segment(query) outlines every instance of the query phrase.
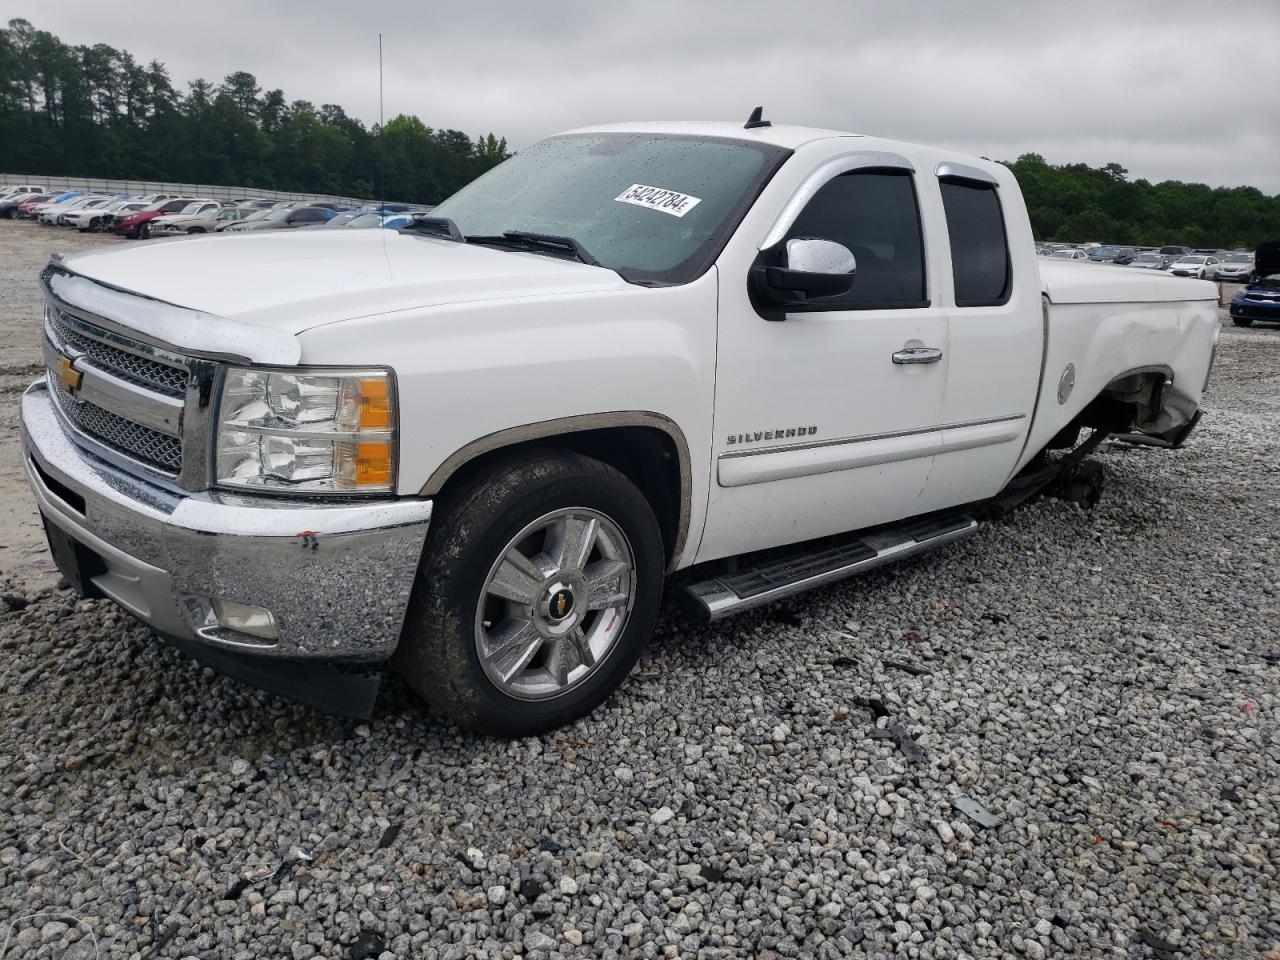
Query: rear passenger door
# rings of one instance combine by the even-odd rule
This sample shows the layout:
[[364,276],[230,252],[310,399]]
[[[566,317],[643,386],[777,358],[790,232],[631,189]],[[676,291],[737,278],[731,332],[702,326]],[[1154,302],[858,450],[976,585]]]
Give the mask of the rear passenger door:
[[991,496],[1006,484],[1023,449],[1040,384],[1042,358],[1046,335],[1033,242],[1020,193],[1010,174],[1003,184],[988,170],[956,163],[939,164],[930,188],[939,192],[945,217],[950,264],[944,295],[950,335],[948,372],[943,403],[942,439],[925,498],[934,503],[962,504]]

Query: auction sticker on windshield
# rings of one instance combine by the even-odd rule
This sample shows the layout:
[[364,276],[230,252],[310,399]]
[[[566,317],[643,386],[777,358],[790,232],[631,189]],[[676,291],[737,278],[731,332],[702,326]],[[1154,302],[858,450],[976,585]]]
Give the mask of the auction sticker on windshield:
[[645,207],[679,217],[683,217],[699,203],[702,199],[671,190],[640,184],[633,184],[615,199],[615,201]]

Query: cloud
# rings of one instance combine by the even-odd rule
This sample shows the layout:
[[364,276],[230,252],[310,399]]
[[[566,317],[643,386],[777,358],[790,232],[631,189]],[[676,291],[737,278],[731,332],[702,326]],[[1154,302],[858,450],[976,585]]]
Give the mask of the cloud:
[[289,98],[339,104],[369,124],[378,118],[377,35],[383,33],[386,114],[415,113],[432,126],[503,135],[517,148],[563,128],[624,119],[742,118],[759,102],[776,122],[805,123],[946,146],[1003,160],[1034,150],[1053,162],[1121,163],[1136,177],[1259,187],[1280,194],[1280,84],[1274,83],[1274,51],[1280,48],[1280,4],[1272,0],[1234,0],[1229,6],[1168,0],[1159,3],[900,0],[891,3],[807,0],[706,3],[653,0],[442,3],[398,0],[371,3],[225,0],[186,17],[170,2],[136,0],[123,17],[115,7],[86,0],[64,0],[26,13],[36,25],[74,43],[105,42],[166,63],[176,84],[248,69],[266,89],[280,87]]

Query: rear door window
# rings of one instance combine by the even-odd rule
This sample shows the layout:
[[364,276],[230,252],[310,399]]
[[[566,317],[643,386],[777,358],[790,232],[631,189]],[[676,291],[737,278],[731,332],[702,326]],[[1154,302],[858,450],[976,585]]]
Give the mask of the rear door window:
[[1011,269],[1008,245],[1000,200],[995,185],[960,179],[943,179],[940,184],[949,235],[956,303],[957,307],[992,306],[1007,303],[1011,292]]

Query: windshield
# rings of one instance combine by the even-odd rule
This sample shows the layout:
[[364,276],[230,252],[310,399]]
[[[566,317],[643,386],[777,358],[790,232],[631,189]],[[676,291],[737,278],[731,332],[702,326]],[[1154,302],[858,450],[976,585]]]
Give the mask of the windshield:
[[378,227],[381,223],[382,216],[375,212],[371,212],[358,215],[347,221],[343,226],[348,227],[355,228]]
[[259,209],[245,217],[244,217],[242,222],[256,221],[264,219],[272,211],[268,208],[264,209]]
[[1053,256],[1057,258],[1068,259],[1072,259],[1076,257],[1078,251],[1074,250],[1060,250],[1054,252]]
[[1147,263],[1158,262],[1161,258],[1157,256],[1144,254],[1145,255],[1140,255],[1134,258],[1134,263]]
[[1236,255],[1231,255],[1226,258],[1225,262],[1230,263],[1246,263],[1250,262],[1252,258],[1248,255],[1244,254],[1234,254]]
[[440,204],[430,215],[451,219],[466,237],[499,237],[511,230],[573,238],[604,267],[618,271],[627,281],[643,283],[687,283],[706,270],[757,194],[790,152],[779,147],[727,139],[653,134],[587,134],[552,137],[520,152]]
[[1198,265],[1205,262],[1205,257],[1190,256],[1181,258],[1176,262],[1181,264]]
[[264,219],[271,221],[281,221],[286,220],[293,211],[291,208],[282,208],[280,209],[274,209],[268,212]]
[[203,204],[203,201],[197,201],[188,204],[181,209],[180,214],[185,215],[190,215],[199,212]]

